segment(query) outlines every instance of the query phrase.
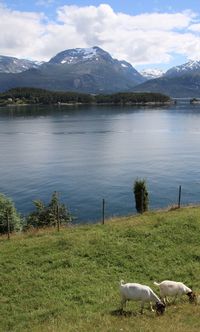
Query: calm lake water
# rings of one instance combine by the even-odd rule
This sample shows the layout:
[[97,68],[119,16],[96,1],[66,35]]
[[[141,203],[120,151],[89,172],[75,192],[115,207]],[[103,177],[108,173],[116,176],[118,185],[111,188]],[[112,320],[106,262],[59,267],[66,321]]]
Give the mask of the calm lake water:
[[93,222],[101,219],[101,213],[102,197],[106,202],[106,216],[122,215],[135,213],[134,201],[132,189],[133,183],[136,178],[146,178],[150,195],[150,209],[161,208],[177,203],[178,195],[178,186],[182,184],[182,204],[200,202],[200,106],[186,103],[179,103],[175,106],[154,108],[136,107],[88,107],[84,106],[78,108],[66,106],[6,108],[0,108],[0,191],[13,199],[19,211],[25,214],[33,209],[33,199],[40,199],[48,202],[53,191],[58,191],[62,200],[77,218],[77,222]]

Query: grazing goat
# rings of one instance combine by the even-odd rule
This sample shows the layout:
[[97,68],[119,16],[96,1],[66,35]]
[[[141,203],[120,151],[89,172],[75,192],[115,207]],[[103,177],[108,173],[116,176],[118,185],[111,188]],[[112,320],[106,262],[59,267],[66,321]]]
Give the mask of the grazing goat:
[[150,309],[153,311],[152,307],[151,302],[154,302],[156,305],[156,312],[159,314],[163,314],[165,310],[165,306],[158,297],[153,291],[150,287],[136,283],[126,283],[126,285],[122,279],[120,283],[121,303],[121,310],[123,310],[123,306],[126,305],[126,301],[131,300],[137,301],[141,301],[141,315],[143,312],[145,302],[148,302],[150,306]]
[[189,298],[189,300],[191,303],[195,302],[196,296],[194,292],[193,294],[193,291],[181,282],[178,282],[166,280],[160,283],[154,282],[154,285],[158,286],[160,289],[160,294],[161,298],[166,305],[167,300],[167,296],[174,296],[174,303],[177,297],[179,299],[182,295],[186,294]]

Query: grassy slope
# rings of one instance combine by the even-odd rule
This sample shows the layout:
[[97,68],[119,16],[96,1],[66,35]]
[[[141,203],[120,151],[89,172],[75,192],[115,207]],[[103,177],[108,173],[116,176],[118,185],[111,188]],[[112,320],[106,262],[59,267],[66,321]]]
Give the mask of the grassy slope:
[[154,280],[159,281],[165,279],[181,280],[196,290],[200,290],[200,208],[186,208],[175,211],[151,213],[136,217],[130,217],[110,222],[105,225],[74,227],[63,230],[58,234],[55,230],[14,237],[9,241],[0,237],[0,331],[68,331],[87,332],[144,331],[169,332],[174,331],[187,332],[199,331],[200,321],[200,306],[191,305],[183,298],[178,304],[169,306],[164,316],[158,317],[146,309],[143,317],[139,313],[139,303],[128,302],[127,311],[132,311],[134,315],[125,317],[115,315],[114,311],[119,307],[119,296],[118,285],[121,278],[127,281],[139,282],[147,284],[157,291],[153,284]]

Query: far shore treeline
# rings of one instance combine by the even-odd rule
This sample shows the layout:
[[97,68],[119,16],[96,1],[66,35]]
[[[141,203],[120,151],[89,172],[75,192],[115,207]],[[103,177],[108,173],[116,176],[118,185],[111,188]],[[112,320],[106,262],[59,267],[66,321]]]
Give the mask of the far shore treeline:
[[128,92],[122,92],[111,94],[101,94],[95,95],[82,93],[72,92],[50,91],[42,89],[32,88],[17,88],[11,89],[3,93],[0,93],[0,106],[14,105],[35,104],[76,104],[111,104],[115,105],[134,104],[138,105],[139,104],[143,105],[148,104],[162,104],[171,103],[172,101],[169,96],[164,95],[159,93],[148,93],[140,92],[136,93]]

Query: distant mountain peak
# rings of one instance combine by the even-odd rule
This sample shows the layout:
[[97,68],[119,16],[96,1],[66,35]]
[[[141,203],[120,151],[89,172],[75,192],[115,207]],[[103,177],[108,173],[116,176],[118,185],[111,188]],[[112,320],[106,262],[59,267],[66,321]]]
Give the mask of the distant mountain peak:
[[148,80],[158,78],[163,76],[165,72],[161,69],[155,68],[147,68],[149,69],[144,69],[140,72],[142,76],[146,78]]
[[13,57],[6,56],[0,55],[0,73],[19,73],[27,70],[31,68],[38,68],[41,63],[36,62],[25,59],[20,59]]
[[186,74],[192,74],[190,73],[200,72],[200,60],[189,60],[189,61],[183,64],[176,66],[173,67],[168,70],[165,75],[168,76],[178,76]]
[[91,61],[98,61],[100,57],[101,58],[105,58],[111,60],[112,58],[109,53],[97,46],[93,46],[95,47],[85,48],[80,48],[68,49],[58,53],[57,55],[50,59],[49,63],[52,64],[75,64],[80,62]]

